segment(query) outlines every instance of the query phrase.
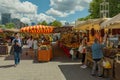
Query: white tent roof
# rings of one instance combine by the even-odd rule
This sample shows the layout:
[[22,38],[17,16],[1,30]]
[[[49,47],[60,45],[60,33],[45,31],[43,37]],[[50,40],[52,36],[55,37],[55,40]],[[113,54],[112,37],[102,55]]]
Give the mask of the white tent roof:
[[119,14],[111,18],[108,18],[107,20],[100,24],[101,28],[104,28],[116,23],[120,23],[120,12]]
[[100,24],[101,28],[103,28],[107,27],[109,19],[110,20],[112,19],[110,18],[106,18],[105,21]]
[[77,21],[76,26],[77,27],[78,27],[88,24],[99,24],[105,19],[101,18],[99,19],[91,19],[84,21]]

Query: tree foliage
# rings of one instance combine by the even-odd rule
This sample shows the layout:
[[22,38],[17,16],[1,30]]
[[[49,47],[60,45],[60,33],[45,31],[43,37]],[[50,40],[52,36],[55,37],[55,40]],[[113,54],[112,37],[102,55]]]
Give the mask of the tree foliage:
[[46,21],[40,22],[39,21],[38,25],[44,25],[48,26],[61,27],[62,25],[63,24],[59,21],[55,20],[55,21],[48,23]]
[[38,25],[43,25],[47,26],[49,24],[45,21],[41,21],[43,22],[39,22]]
[[0,25],[0,28],[3,28],[3,25]]
[[110,17],[112,17],[118,14],[119,12],[120,14],[120,0],[109,0],[110,11],[109,9],[110,13]]
[[60,27],[62,26],[62,23],[56,20],[52,22],[51,25],[51,26]]
[[15,28],[15,24],[13,23],[8,23],[4,26],[9,29],[14,28]]
[[92,17],[89,15],[83,18],[78,18],[78,21],[84,21],[90,19]]
[[101,4],[102,0],[93,0],[90,4],[89,9],[89,13],[90,11],[91,18],[100,18],[100,2]]
[[[89,9],[90,14],[84,18],[79,18],[77,19],[81,21],[89,19],[92,18],[90,19],[100,18],[100,3],[101,3],[105,0],[92,0],[90,4]],[[106,2],[109,2],[109,17],[112,17],[118,14],[119,12],[120,14],[120,0],[106,0]]]
[[[101,3],[105,0],[93,0],[90,4],[89,10],[91,18],[100,18],[100,3]],[[106,0],[106,2],[109,2],[109,17],[112,17],[118,14],[119,12],[120,14],[120,0]]]

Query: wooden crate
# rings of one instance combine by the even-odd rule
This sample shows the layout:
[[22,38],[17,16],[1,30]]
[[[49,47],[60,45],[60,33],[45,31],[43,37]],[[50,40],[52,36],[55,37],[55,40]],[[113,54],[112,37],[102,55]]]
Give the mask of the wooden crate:
[[52,57],[52,49],[48,49],[50,50],[38,50],[38,61],[50,61]]

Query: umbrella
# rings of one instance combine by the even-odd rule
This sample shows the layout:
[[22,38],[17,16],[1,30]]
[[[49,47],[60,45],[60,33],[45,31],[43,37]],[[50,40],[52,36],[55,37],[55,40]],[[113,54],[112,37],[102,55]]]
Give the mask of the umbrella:
[[30,26],[21,28],[20,31],[22,32],[35,33],[49,33],[53,32],[53,27],[51,26],[38,25],[34,26]]

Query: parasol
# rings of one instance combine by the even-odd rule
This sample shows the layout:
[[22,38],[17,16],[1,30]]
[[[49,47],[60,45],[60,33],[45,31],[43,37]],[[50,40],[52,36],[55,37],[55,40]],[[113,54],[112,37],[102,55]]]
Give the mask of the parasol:
[[51,33],[53,31],[53,27],[51,26],[38,25],[34,26],[30,26],[21,28],[20,31],[23,32],[34,33],[38,34],[43,33]]

